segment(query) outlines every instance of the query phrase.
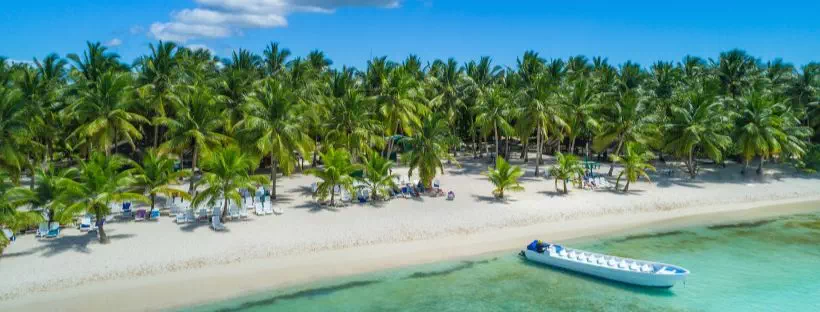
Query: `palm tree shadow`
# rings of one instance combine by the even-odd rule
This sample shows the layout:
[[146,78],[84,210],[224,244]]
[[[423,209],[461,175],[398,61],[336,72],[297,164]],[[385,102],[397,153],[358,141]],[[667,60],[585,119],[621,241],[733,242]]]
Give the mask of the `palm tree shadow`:
[[308,209],[308,212],[313,213],[318,213],[323,211],[336,212],[340,212],[339,207],[336,207],[328,205],[323,205],[317,202],[312,201],[308,201],[298,205],[292,206],[292,208],[297,209]]
[[[92,251],[88,248],[91,243],[99,243],[98,236],[96,233],[86,233],[85,235],[75,236],[65,236],[54,239],[40,241],[45,244],[37,248],[35,252],[41,250],[45,251],[41,256],[50,257],[61,254],[68,251],[73,251],[88,254]],[[137,236],[134,234],[116,234],[107,236],[112,243],[117,240],[123,240]]]
[[185,225],[181,226],[180,229],[181,230],[185,232],[192,232],[204,226],[206,227],[211,225],[207,222],[194,221],[196,222],[185,223]]
[[545,195],[551,198],[558,196],[564,196],[568,194],[561,193],[563,192],[544,190],[546,191],[539,191],[536,193]]
[[313,191],[311,186],[299,186],[295,188],[290,190],[290,192],[296,193],[304,197],[312,197],[313,195]]
[[510,202],[514,202],[515,200],[508,197],[502,199],[495,196],[489,196],[473,194],[471,196],[473,197],[475,201],[487,202],[492,203],[509,204]]

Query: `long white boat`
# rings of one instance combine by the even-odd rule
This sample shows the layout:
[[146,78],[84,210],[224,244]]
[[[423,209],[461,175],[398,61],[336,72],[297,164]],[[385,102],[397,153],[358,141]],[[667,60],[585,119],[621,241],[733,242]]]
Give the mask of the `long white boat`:
[[642,286],[668,288],[674,286],[676,282],[683,281],[688,276],[689,271],[681,267],[668,264],[624,258],[568,248],[559,245],[547,243],[535,240],[529,246],[519,254],[528,260],[572,271],[615,281]]

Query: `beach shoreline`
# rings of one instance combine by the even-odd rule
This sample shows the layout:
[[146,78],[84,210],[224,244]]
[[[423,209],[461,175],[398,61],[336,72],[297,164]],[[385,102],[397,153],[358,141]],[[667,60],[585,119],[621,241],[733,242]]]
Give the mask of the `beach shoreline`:
[[58,307],[62,310],[106,310],[114,306],[121,311],[168,310],[200,305],[258,293],[263,291],[336,278],[430,263],[476,257],[486,254],[514,251],[530,240],[537,238],[564,243],[569,243],[641,232],[663,231],[691,226],[750,221],[784,215],[820,211],[820,195],[794,198],[702,206],[650,212],[602,216],[505,228],[498,230],[402,242],[367,245],[357,247],[243,261],[228,265],[220,265],[124,279],[115,279],[85,284],[56,292],[44,292],[36,296],[26,296],[13,300],[0,302],[0,307],[4,306],[11,310],[46,311]]

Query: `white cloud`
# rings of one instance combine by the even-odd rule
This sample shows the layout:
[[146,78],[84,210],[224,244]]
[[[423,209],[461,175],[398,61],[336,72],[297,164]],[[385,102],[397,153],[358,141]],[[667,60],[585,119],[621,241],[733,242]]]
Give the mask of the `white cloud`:
[[116,47],[122,45],[123,41],[121,39],[117,38],[114,38],[104,43],[105,46],[112,47]]
[[133,35],[141,34],[141,33],[145,32],[145,28],[143,26],[137,25],[133,25],[135,26],[130,27],[129,32]]
[[394,8],[400,6],[400,0],[195,0],[199,7],[179,11],[171,13],[171,22],[156,22],[151,25],[149,31],[156,39],[184,42],[191,39],[202,38],[222,38],[243,33],[241,29],[254,28],[270,28],[287,26],[287,15],[296,12],[331,13],[342,7],[371,7]]

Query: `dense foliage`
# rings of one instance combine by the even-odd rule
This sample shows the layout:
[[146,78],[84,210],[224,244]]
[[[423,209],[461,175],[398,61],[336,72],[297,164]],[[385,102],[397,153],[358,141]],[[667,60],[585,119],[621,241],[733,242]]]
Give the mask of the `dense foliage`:
[[[65,59],[53,54],[29,63],[13,63],[0,57],[0,171],[3,175],[3,195],[14,199],[3,203],[2,225],[11,226],[15,208],[27,203],[48,210],[52,218],[77,209],[103,216],[114,199],[174,194],[166,185],[177,178],[170,168],[175,157],[193,173],[188,193],[202,180],[217,183],[198,195],[197,201],[235,198],[230,186],[246,187],[262,179],[238,172],[262,166],[270,169],[271,200],[276,198],[276,175],[303,169],[306,161],[317,167],[323,151],[329,168],[313,171],[324,179],[347,187],[352,163],[365,163],[376,197],[390,184],[389,163],[375,156],[392,159],[395,153],[428,188],[436,175],[462,151],[477,157],[491,151],[509,161],[514,152],[526,161],[534,151],[537,176],[543,155],[561,152],[569,162],[561,177],[569,180],[576,173],[578,159],[602,152],[632,168],[624,174],[627,184],[645,173],[649,150],[663,159],[682,160],[689,175],[694,178],[704,160],[722,163],[728,159],[750,165],[756,162],[760,174],[765,161],[794,163],[804,168],[816,168],[817,148],[812,146],[820,129],[820,62],[797,67],[778,59],[764,62],[740,50],[727,51],[712,59],[689,56],[677,63],[660,61],[645,67],[629,61],[617,66],[600,57],[577,56],[547,60],[534,51],[526,51],[513,67],[495,66],[489,56],[462,64],[453,59],[425,62],[413,55],[400,62],[378,57],[368,61],[366,68],[332,67],[332,61],[320,50],[295,58],[288,50],[273,42],[261,56],[242,49],[221,60],[206,50],[193,50],[162,41],[129,65],[99,43],[89,43],[83,54],[69,54]],[[19,187],[23,177],[33,175],[31,200],[24,203]],[[137,166],[137,177],[119,175],[128,164],[123,158],[147,161]],[[60,201],[61,187],[84,201],[75,203]],[[320,197],[334,197],[333,184],[320,186]],[[802,159],[811,150],[812,159]],[[335,165],[340,172],[329,172]]]

